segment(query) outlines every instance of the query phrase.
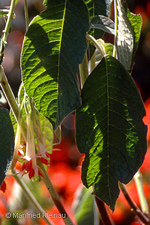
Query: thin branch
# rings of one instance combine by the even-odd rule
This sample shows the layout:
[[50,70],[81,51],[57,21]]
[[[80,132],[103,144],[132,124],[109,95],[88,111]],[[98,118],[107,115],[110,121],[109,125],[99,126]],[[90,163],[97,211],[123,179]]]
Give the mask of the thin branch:
[[136,204],[130,196],[125,186],[125,185],[120,182],[119,181],[119,185],[121,190],[124,195],[124,196],[126,199],[128,203],[134,211],[139,218],[144,224],[148,224],[149,225],[150,223],[149,218],[148,220],[147,216],[145,216],[143,212],[138,208]]
[[137,188],[138,194],[140,201],[142,211],[149,219],[149,210],[146,198],[144,194],[142,179],[142,175],[139,170],[134,176],[135,183]]
[[95,196],[95,198],[97,205],[101,218],[102,221],[104,225],[114,225],[114,224],[109,214],[108,213],[105,205],[104,202]]
[[9,11],[7,18],[6,25],[5,24],[5,29],[3,31],[4,34],[1,41],[5,44],[7,40],[7,36],[8,36],[11,23],[11,21],[13,17],[13,13],[15,4],[15,0],[12,0],[11,3]]
[[31,202],[40,213],[41,218],[43,218],[48,225],[54,225],[54,223],[49,219],[45,216],[43,215],[45,215],[45,211],[44,210],[34,197],[29,189],[22,179],[19,179],[21,178],[17,175],[19,174],[16,174],[15,170],[11,171],[13,172],[15,180],[16,180],[21,187],[23,189],[24,193]]
[[114,0],[114,9],[115,19],[114,17],[115,23],[115,31],[114,42],[113,55],[115,58],[116,56],[116,52],[117,38],[117,33],[118,21],[116,20],[118,20],[117,16],[118,18],[117,5],[117,0]]
[[28,28],[29,22],[28,9],[27,4],[27,0],[24,0],[24,5],[25,15],[26,29]]
[[60,201],[59,197],[53,186],[45,169],[43,165],[39,159],[37,159],[37,162],[42,171],[44,176],[42,177],[43,181],[47,188],[50,194],[52,199],[60,213],[63,214],[63,217],[62,217],[64,221],[65,224],[68,225],[74,225],[67,213],[62,204]]

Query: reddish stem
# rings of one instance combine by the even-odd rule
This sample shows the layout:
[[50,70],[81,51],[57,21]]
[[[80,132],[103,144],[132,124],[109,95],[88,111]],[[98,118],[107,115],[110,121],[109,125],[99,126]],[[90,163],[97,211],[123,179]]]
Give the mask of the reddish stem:
[[104,202],[95,196],[95,198],[97,205],[101,218],[102,221],[104,225],[114,225],[114,224],[109,214],[108,213],[108,212],[104,203]]
[[144,215],[144,213],[138,208],[136,204],[131,197],[128,192],[124,184],[120,183],[119,184],[120,188],[122,192],[128,203],[134,211],[140,220],[146,225],[150,225],[150,221],[148,217]]

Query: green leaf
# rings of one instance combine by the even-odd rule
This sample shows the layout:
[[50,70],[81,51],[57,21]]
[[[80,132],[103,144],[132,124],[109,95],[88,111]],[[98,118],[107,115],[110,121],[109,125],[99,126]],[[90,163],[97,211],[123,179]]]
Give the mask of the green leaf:
[[84,1],[87,6],[88,10],[89,10],[90,18],[94,17],[96,15],[101,15],[105,16],[110,17],[111,11],[111,6],[112,0],[84,0]]
[[132,68],[134,60],[134,56],[136,51],[138,47],[140,37],[141,33],[142,23],[142,19],[140,15],[137,15],[130,12],[128,8],[126,8],[127,16],[132,26],[134,34],[134,41],[133,52],[132,59],[132,63],[130,67]]
[[96,16],[92,18],[90,22],[90,28],[99,29],[105,31],[103,32],[107,32],[113,34],[114,34],[114,22],[110,19],[108,17],[102,16]]
[[[84,0],[84,1],[87,6],[89,13],[90,18],[92,18],[96,16],[97,15],[101,15],[105,16],[110,17],[111,8],[110,8],[112,0]],[[92,29],[89,31],[90,35],[94,36],[96,40],[97,39],[102,38],[103,34],[104,36],[104,31],[96,29]],[[95,49],[94,48],[90,43],[89,53],[90,51],[90,58],[91,58],[93,54]]]
[[139,41],[141,32],[142,24],[142,20],[141,15],[137,15],[133,13],[130,12],[128,8],[126,3],[124,3],[124,7],[127,14],[127,16],[132,26],[134,34],[134,52],[135,52],[138,46]]
[[105,43],[105,48],[106,54],[113,56],[113,45],[110,43]]
[[128,18],[123,4],[121,3],[124,1],[120,0],[117,0],[117,38],[116,48],[117,50],[117,55],[118,59],[126,69],[127,70],[128,70],[131,64],[132,60],[133,49],[134,43],[134,34],[132,26]]
[[5,109],[2,109],[1,107],[0,112],[0,175],[1,173],[0,180],[0,186],[3,181],[6,175],[11,164],[12,159],[14,150],[14,133],[12,124],[9,116],[9,112]]
[[79,188],[81,189],[76,199],[75,198],[74,209],[74,215],[78,225],[81,225],[94,224],[94,219],[96,212],[93,211],[95,211],[94,198],[92,194],[92,189],[87,189],[84,187],[81,188],[83,189]]
[[82,0],[78,0],[74,1],[70,0],[49,0],[44,2],[47,4],[47,9],[38,16],[34,18],[29,27],[24,40],[21,61],[24,86],[29,97],[33,97],[37,109],[50,120],[53,125],[54,129],[56,129],[67,115],[81,105],[78,83],[76,74],[78,73],[78,66],[82,61],[87,47],[86,38],[86,33],[89,28],[89,21],[87,8]]
[[78,148],[81,153],[85,153],[86,155],[82,168],[82,181],[86,187],[94,186],[96,195],[114,210],[115,202],[119,194],[118,181],[124,183],[128,183],[139,168],[143,162],[147,147],[146,140],[146,133],[147,129],[142,120],[143,116],[145,116],[145,110],[139,93],[131,77],[124,68],[120,62],[111,56],[106,56],[95,69],[87,79],[82,91],[82,106],[76,111],[76,139]]

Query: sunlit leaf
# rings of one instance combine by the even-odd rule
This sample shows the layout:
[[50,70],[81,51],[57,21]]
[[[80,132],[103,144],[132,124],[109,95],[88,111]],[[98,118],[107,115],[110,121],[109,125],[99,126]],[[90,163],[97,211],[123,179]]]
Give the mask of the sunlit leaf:
[[136,51],[138,47],[140,37],[141,33],[142,23],[142,19],[140,15],[138,15],[131,13],[127,7],[126,8],[127,16],[132,26],[134,34],[134,40],[133,53],[132,57],[131,70],[133,65],[134,60],[134,56]]
[[134,33],[133,28],[127,16],[127,14],[121,0],[117,0],[117,44],[116,42],[117,55],[118,59],[127,70],[128,70],[131,64],[132,60],[133,51],[134,43]]
[[87,47],[86,38],[86,33],[89,28],[89,20],[87,7],[82,0],[78,0],[74,1],[70,0],[48,0],[44,2],[47,6],[47,9],[38,16],[33,19],[26,34],[23,45],[21,64],[22,66],[23,80],[28,97],[32,97],[36,104],[36,108],[45,116],[50,120],[53,125],[54,129],[56,129],[67,115],[81,105],[77,76],[78,70],[78,66],[82,61]]
[[82,91],[82,106],[76,111],[76,139],[78,148],[81,153],[85,153],[86,155],[82,168],[82,181],[86,187],[94,186],[95,192],[96,195],[113,209],[117,198],[119,194],[118,181],[125,183],[128,183],[139,168],[143,162],[147,147],[146,140],[146,127],[143,122],[142,119],[145,114],[145,110],[139,93],[131,77],[124,68],[120,62],[111,56],[106,56],[95,69],[87,79]]

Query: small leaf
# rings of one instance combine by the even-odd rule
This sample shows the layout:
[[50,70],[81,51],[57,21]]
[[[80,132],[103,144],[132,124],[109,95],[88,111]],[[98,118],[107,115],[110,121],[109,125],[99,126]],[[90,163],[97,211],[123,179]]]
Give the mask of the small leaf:
[[111,11],[111,6],[112,0],[84,0],[85,4],[86,4],[89,11],[90,17],[91,18],[97,15],[101,15],[105,16],[110,17]]
[[132,60],[133,49],[134,43],[134,34],[133,29],[129,20],[127,16],[127,14],[121,0],[117,0],[117,45],[116,43],[117,55],[118,59],[123,65],[126,69],[127,70],[128,70],[131,64]]
[[[101,15],[105,16],[110,17],[111,8],[111,4],[112,0],[84,0],[84,1],[87,6],[89,13],[90,18],[92,18],[96,16],[97,15]],[[104,35],[104,31],[97,29],[92,29],[89,31],[90,35],[94,36],[95,39],[103,38],[101,37]],[[90,54],[90,58],[91,58],[93,54],[95,49],[94,49],[93,45],[90,44],[89,52]]]
[[86,38],[86,33],[89,28],[89,20],[87,8],[82,0],[78,0],[74,1],[70,0],[49,0],[44,2],[47,5],[47,9],[38,16],[34,18],[30,25],[23,43],[22,57],[21,62],[22,66],[23,80],[26,91],[29,97],[32,97],[36,104],[36,108],[45,116],[50,120],[53,125],[54,129],[56,129],[67,115],[81,105],[77,76],[79,64],[81,64],[87,47]]
[[3,181],[10,167],[13,155],[14,149],[14,133],[12,124],[9,116],[9,112],[5,109],[2,109],[1,107],[0,112],[0,175],[1,173],[0,180],[0,186]]
[[134,50],[135,52],[138,46],[139,41],[141,33],[142,24],[142,20],[141,15],[137,15],[133,13],[131,13],[127,7],[127,6],[128,5],[124,4],[125,9],[127,14],[127,16],[132,26],[134,34]]
[[90,28],[99,29],[105,31],[103,32],[107,32],[113,34],[114,34],[114,22],[110,19],[108,17],[102,16],[96,16],[91,19]]
[[142,19],[140,15],[137,15],[130,12],[128,8],[126,8],[127,14],[127,16],[132,26],[134,34],[134,44],[133,49],[132,62],[130,67],[132,68],[134,60],[134,56],[136,51],[137,50],[140,37],[141,33],[142,23]]
[[78,148],[81,153],[85,153],[86,155],[82,168],[82,178],[83,184],[87,187],[94,186],[96,195],[114,210],[114,205],[119,194],[118,181],[124,183],[128,183],[139,168],[143,162],[147,147],[146,136],[146,127],[143,122],[142,119],[145,114],[145,110],[139,93],[132,79],[120,62],[111,56],[106,56],[93,71],[86,81],[82,91],[82,106],[76,111],[76,139]]

